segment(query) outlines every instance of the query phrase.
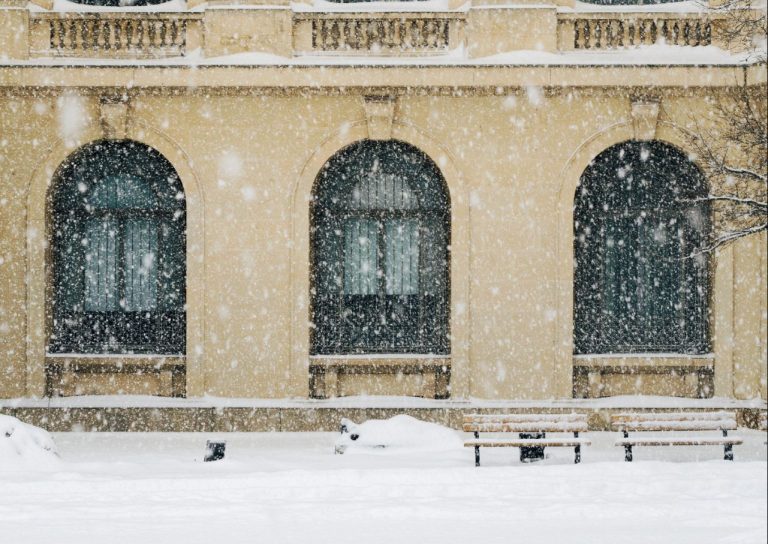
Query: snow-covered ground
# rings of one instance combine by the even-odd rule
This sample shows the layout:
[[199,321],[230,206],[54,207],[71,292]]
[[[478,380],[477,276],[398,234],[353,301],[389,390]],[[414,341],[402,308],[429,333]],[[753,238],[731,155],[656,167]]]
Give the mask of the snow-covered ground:
[[[594,445],[584,449],[582,465],[572,465],[572,449],[548,449],[549,459],[536,464],[520,464],[517,449],[487,449],[482,452],[483,467],[474,468],[472,450],[448,441],[441,447],[348,448],[344,455],[334,455],[337,433],[53,433],[62,460],[33,469],[6,463],[0,466],[0,541],[4,544],[133,543],[337,543],[511,543],[527,540],[545,543],[764,543],[766,539],[766,434],[757,431],[739,430],[746,444],[735,447],[736,463],[724,462],[721,447],[636,448],[634,463],[623,463],[623,450],[612,445],[617,433],[586,433]],[[205,441],[213,438],[228,441],[225,461],[202,463]]]

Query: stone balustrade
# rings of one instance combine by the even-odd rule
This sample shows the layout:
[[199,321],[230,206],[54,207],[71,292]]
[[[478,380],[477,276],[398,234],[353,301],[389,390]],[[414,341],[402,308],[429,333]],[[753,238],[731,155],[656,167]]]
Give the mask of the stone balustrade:
[[651,14],[637,13],[603,13],[589,14],[561,14],[558,18],[560,37],[560,50],[599,50],[622,49],[663,43],[668,45],[685,46],[705,46],[713,44],[713,20],[709,17],[680,13]]
[[425,55],[445,53],[459,45],[458,32],[465,19],[464,14],[450,13],[432,13],[415,12],[411,13],[308,13],[300,14],[296,17],[294,26],[297,37],[296,44],[300,53],[330,53],[376,55]]
[[10,58],[55,57],[154,59],[185,56],[199,48],[203,57],[216,57],[239,53],[266,53],[290,58],[304,55],[327,56],[431,56],[459,52],[470,59],[518,50],[559,51],[591,51],[618,50],[663,43],[676,46],[724,45],[719,37],[727,16],[717,12],[679,12],[654,10],[654,6],[641,6],[632,11],[563,6],[554,4],[511,5],[465,5],[460,9],[429,10],[383,11],[356,9],[350,5],[341,10],[324,11],[312,6],[299,4],[263,6],[227,5],[172,11],[91,10],[58,12],[41,10],[27,11],[20,7],[0,9],[0,19],[7,32],[0,28],[0,45],[7,43],[2,53]]
[[190,27],[198,27],[201,18],[201,14],[135,14],[111,13],[72,13],[60,14],[52,13],[36,14],[31,20],[31,33],[34,43],[31,53],[36,56],[97,57],[120,58],[158,58],[184,56],[190,49]]

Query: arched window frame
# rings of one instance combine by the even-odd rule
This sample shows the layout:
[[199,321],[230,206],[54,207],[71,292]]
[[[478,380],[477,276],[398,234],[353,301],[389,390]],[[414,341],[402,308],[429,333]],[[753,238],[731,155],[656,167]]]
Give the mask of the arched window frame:
[[[595,158],[582,175],[574,205],[574,350],[575,354],[658,353],[704,354],[710,352],[709,329],[709,254],[703,250],[710,229],[710,208],[706,200],[707,188],[703,174],[682,152],[663,142],[628,141],[608,148]],[[680,244],[665,244],[671,231]],[[653,242],[643,241],[643,232],[653,236]]]
[[87,145],[66,160],[58,170],[50,194],[49,206],[51,250],[51,321],[47,350],[52,353],[181,355],[186,351],[186,203],[181,181],[170,163],[152,148],[130,140],[104,140]]
[[[403,142],[363,140],[340,151],[325,164],[318,175],[310,210],[312,327],[310,337],[310,352],[314,355],[401,353],[446,355],[450,353],[449,326],[450,199],[443,177],[432,160],[419,150]],[[394,199],[387,205],[364,203],[365,198],[354,193],[366,184],[366,175],[374,185],[376,176],[388,176],[394,188],[401,182],[402,195],[380,193],[377,198]],[[375,275],[360,276],[361,267],[350,266],[349,249],[356,236],[349,233],[351,224],[362,240],[376,238],[367,255],[358,255],[358,263],[376,262]],[[399,242],[393,242],[392,232],[398,232]],[[350,281],[350,273],[363,280]],[[414,274],[411,262],[417,265],[418,274]],[[402,194],[412,194],[410,202]]]

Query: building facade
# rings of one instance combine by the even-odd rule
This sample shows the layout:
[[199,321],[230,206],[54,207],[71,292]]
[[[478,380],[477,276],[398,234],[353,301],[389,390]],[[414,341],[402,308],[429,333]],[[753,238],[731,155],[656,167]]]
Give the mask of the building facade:
[[765,88],[765,65],[755,65],[723,38],[727,17],[717,10],[684,4],[609,6],[559,0],[549,3],[438,0],[392,4],[220,1],[105,7],[67,2],[0,0],[0,398],[111,394],[265,398],[403,395],[433,398],[543,399],[633,394],[766,399],[766,241],[764,232],[712,252],[697,252],[711,229],[710,188],[690,145],[690,133],[711,121],[712,100],[735,87]]

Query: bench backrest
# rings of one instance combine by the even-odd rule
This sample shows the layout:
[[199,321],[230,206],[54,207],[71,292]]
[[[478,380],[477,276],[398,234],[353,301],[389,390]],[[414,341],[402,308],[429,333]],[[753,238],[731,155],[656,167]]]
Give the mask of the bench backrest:
[[655,413],[623,413],[611,415],[611,424],[613,429],[619,431],[695,431],[718,430],[733,430],[737,429],[736,413],[719,411],[720,412],[677,412]]
[[542,432],[586,432],[588,428],[588,416],[584,414],[517,414],[497,415],[475,414],[465,415],[463,419],[463,431],[468,432],[529,432],[533,433]]

